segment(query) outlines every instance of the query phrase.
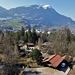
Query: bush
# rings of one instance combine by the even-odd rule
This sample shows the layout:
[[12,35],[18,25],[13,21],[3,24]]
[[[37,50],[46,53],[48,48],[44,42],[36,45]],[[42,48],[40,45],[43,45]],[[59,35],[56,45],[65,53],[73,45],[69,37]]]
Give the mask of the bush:
[[33,58],[32,59],[37,61],[37,64],[41,64],[42,59],[42,55],[40,51],[38,49],[34,49],[29,55],[29,57]]

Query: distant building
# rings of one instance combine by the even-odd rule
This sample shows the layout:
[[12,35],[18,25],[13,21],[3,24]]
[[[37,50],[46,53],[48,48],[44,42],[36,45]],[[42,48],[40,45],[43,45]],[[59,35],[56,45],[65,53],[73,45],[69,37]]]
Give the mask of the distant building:
[[36,33],[41,33],[42,32],[41,29],[36,29]]
[[50,34],[51,32],[52,31],[48,31],[47,34]]
[[27,32],[28,32],[28,28],[27,30],[24,31]]
[[18,31],[22,29],[19,27],[13,27],[13,32],[17,32]]
[[75,34],[75,30],[74,30],[70,32],[73,34]]

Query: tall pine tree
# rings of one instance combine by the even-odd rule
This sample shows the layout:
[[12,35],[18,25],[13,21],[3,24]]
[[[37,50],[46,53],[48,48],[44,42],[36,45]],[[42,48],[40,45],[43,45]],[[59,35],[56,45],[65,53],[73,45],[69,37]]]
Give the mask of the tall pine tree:
[[25,31],[23,25],[20,31],[20,36],[24,36]]
[[33,27],[32,37],[33,39],[33,43],[35,44],[37,40],[37,36],[35,27]]
[[28,42],[32,42],[32,37],[31,28],[29,26],[28,33]]
[[24,41],[25,43],[28,42],[28,36],[27,32],[25,32],[24,37]]

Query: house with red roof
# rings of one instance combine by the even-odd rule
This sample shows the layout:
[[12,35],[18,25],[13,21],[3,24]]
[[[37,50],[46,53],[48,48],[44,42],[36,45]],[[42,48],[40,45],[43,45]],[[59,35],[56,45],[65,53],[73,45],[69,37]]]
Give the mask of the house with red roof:
[[56,68],[60,65],[62,66],[60,67],[65,67],[66,66],[66,62],[64,62],[64,60],[60,55],[54,54],[56,55],[51,55],[46,59],[42,61],[42,63],[47,65],[52,66],[55,68]]

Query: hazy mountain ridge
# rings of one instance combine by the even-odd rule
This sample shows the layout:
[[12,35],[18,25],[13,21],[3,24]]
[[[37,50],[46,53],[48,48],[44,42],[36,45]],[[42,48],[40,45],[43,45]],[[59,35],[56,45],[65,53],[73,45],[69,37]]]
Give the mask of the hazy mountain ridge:
[[0,7],[0,16],[1,18],[5,18],[10,17],[14,19],[22,18],[27,19],[30,24],[34,25],[38,25],[39,27],[44,25],[48,27],[52,26],[53,27],[54,26],[61,27],[65,25],[68,25],[70,27],[74,27],[75,25],[75,20],[74,22],[71,18],[61,15],[54,10],[50,5],[43,5],[45,6],[37,5],[33,5],[29,6],[24,6],[13,8],[9,10],[3,9],[5,8]]

